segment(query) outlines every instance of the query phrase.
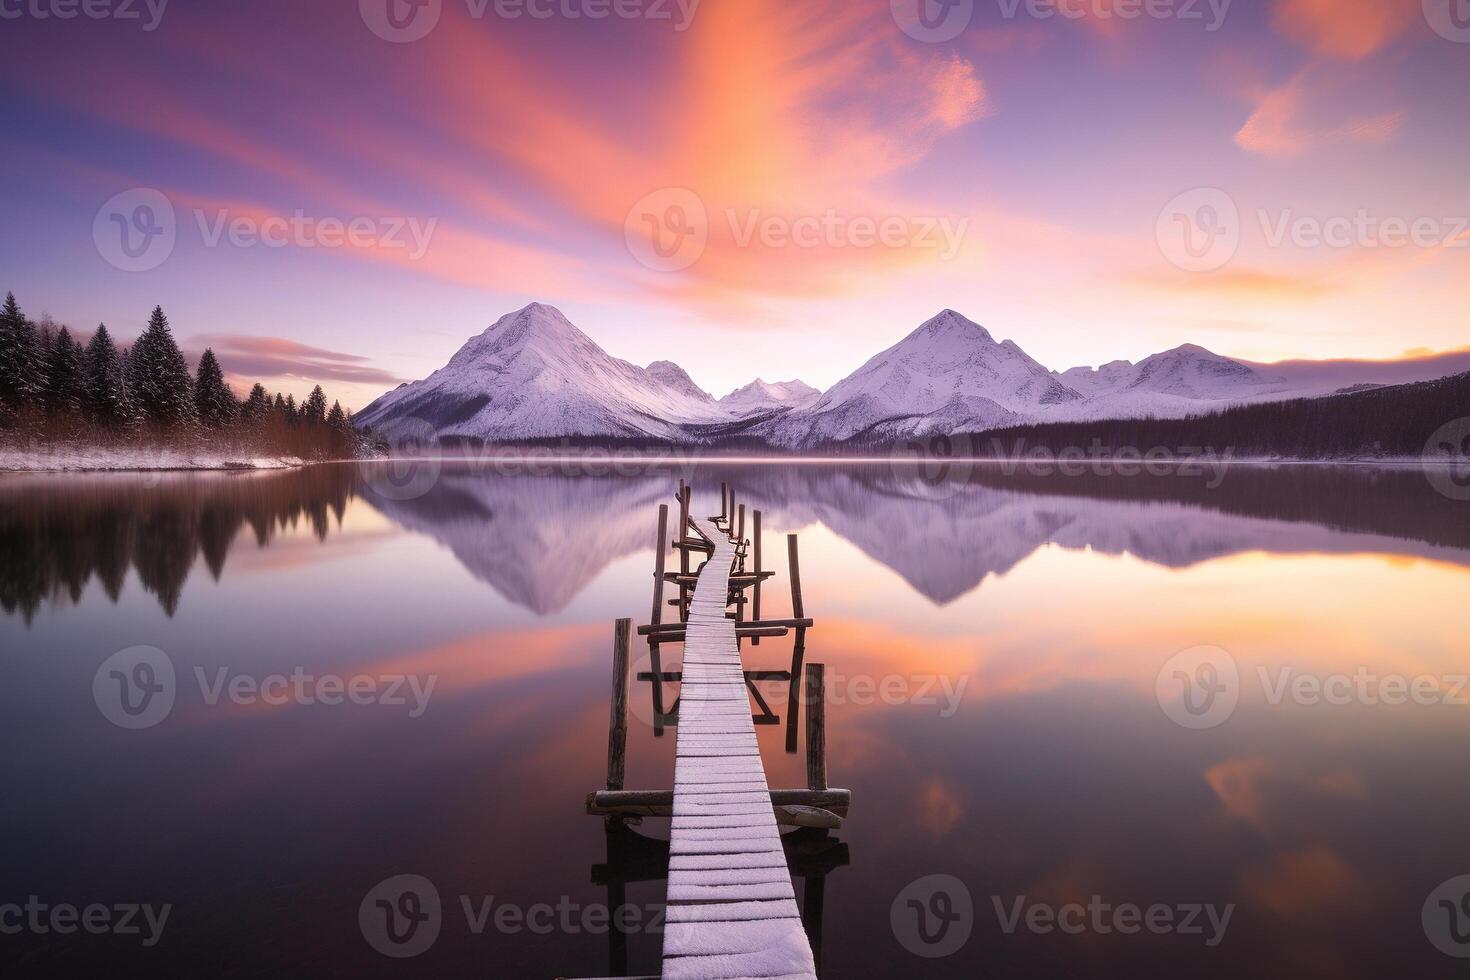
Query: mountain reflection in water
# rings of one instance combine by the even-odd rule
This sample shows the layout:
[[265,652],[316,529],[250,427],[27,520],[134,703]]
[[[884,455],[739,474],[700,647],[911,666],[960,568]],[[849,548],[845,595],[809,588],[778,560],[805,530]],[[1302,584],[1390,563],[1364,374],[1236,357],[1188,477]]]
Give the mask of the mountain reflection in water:
[[9,476],[0,481],[0,608],[30,620],[42,603],[76,603],[93,577],[115,603],[129,573],[172,616],[199,557],[215,581],[224,575],[233,547],[268,547],[280,533],[304,526],[324,540],[354,501],[361,500],[410,533],[425,535],[449,549],[466,570],[510,601],[543,617],[563,610],[610,563],[653,546],[653,505],[668,501],[679,477],[695,483],[710,501],[719,482],[730,482],[740,502],[763,511],[767,527],[794,529],[819,523],[901,577],[916,591],[939,605],[953,601],[1047,545],[1132,556],[1174,569],[1238,553],[1368,553],[1421,557],[1470,566],[1470,527],[1456,503],[1438,494],[1418,470],[1323,466],[1232,466],[1217,486],[1209,476],[1035,476],[996,465],[958,465],[937,474],[913,465],[706,464],[650,468],[639,475],[562,475],[524,467],[449,462],[417,496],[384,491],[377,464],[317,466],[282,472],[142,475]]

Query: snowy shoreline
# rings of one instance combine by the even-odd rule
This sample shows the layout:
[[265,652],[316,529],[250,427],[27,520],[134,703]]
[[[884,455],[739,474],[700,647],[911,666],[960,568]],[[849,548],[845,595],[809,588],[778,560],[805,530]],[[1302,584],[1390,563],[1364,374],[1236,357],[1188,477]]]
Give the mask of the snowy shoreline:
[[261,456],[217,450],[151,449],[145,450],[120,448],[71,446],[52,449],[21,448],[0,446],[0,472],[82,472],[243,471],[286,469],[308,465],[302,458],[286,456]]

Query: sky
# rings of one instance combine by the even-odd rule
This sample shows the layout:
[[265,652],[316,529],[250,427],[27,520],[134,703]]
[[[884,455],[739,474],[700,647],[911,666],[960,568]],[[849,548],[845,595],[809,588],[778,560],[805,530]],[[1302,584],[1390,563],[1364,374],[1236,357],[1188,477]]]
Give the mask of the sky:
[[0,281],[31,315],[134,337],[160,303],[187,351],[213,346],[236,387],[257,380],[301,395],[317,382],[354,409],[401,381],[424,377],[503,314],[535,300],[555,305],[611,353],[639,364],[671,358],[717,396],[759,377],[829,386],[944,308],[956,309],[1055,369],[1141,357],[1188,342],[1251,361],[1422,356],[1470,345],[1470,0],[616,0],[0,0],[0,150],[8,161],[0,198]]

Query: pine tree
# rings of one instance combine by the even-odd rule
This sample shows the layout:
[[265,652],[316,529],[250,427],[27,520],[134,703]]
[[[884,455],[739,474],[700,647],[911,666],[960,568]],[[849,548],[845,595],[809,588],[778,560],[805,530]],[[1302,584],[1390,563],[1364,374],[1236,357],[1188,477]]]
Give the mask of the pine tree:
[[41,371],[43,367],[39,342],[34,325],[23,315],[12,293],[7,293],[6,300],[0,311],[0,419],[14,419],[29,410],[38,407],[36,401],[40,393]]
[[308,398],[303,404],[301,412],[302,419],[306,422],[312,424],[324,424],[327,410],[325,395],[320,385],[316,385],[313,389]]
[[191,427],[196,418],[192,393],[192,383],[186,362],[171,334],[167,318],[160,307],[156,307],[145,332],[133,346],[128,359],[127,381],[145,422],[167,429]]
[[62,326],[48,345],[45,378],[45,410],[51,418],[65,418],[78,416],[82,405],[84,390],[84,372],[82,348],[72,340],[69,330]]
[[207,348],[200,359],[194,389],[194,403],[197,417],[201,425],[207,428],[220,428],[234,421],[238,414],[238,407],[233,394],[224,381],[222,371],[212,349]]
[[285,398],[284,409],[286,419],[293,424],[298,421],[299,415],[293,395],[288,393]]
[[127,425],[128,398],[125,388],[122,361],[104,324],[100,324],[97,331],[85,349],[84,362],[84,408],[93,422],[108,428]]
[[265,388],[260,383],[256,383],[252,388],[245,402],[241,405],[240,418],[241,422],[249,426],[257,426],[263,423],[270,411],[272,406],[270,398]]
[[340,431],[345,429],[347,420],[346,415],[340,405],[340,401],[334,401],[331,408],[326,417],[326,423],[332,428]]

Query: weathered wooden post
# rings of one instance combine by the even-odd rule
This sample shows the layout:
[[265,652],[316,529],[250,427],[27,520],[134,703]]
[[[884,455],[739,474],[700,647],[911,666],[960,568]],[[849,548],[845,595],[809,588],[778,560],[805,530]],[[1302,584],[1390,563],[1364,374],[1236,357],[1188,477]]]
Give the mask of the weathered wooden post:
[[824,791],[828,789],[825,747],[824,664],[813,663],[806,666],[807,716],[807,773],[808,789],[814,791]]
[[659,505],[658,534],[656,546],[655,579],[651,624],[657,627],[661,622],[665,564],[665,554],[668,547],[667,525],[668,517],[668,504]]
[[[677,538],[682,543],[689,538],[690,514],[692,495],[692,488],[681,480],[679,496],[680,502],[680,520]],[[681,581],[679,589],[679,608],[681,620],[687,621],[687,614],[691,589],[687,582]],[[680,553],[680,572],[682,576],[688,576],[690,569],[689,549],[685,546],[678,549]]]
[[624,789],[626,749],[629,647],[632,621],[627,618],[621,618],[616,621],[614,633],[613,664],[613,694],[611,706],[608,752],[607,790],[620,790]]
[[[762,577],[761,528],[761,510],[753,510],[752,521],[753,525],[752,554],[753,569],[755,577],[753,586],[752,613],[751,619],[756,622],[760,622],[760,602]],[[760,637],[756,636],[751,638],[752,645],[756,646],[760,645]]]
[[788,534],[788,551],[789,573],[792,598],[792,612],[793,618],[800,619],[805,618],[804,614],[800,579],[797,534]]
[[[665,563],[665,554],[668,547],[667,525],[668,517],[668,505],[660,504],[656,548],[655,581],[651,623],[655,628],[661,624]],[[657,738],[663,736],[663,697],[661,659],[657,630],[649,633],[650,657],[650,666],[653,676],[652,696],[654,715],[654,733]]]
[[727,500],[729,492],[728,483],[721,481],[721,503],[720,520],[725,520],[729,512],[728,507]]
[[729,511],[728,520],[725,529],[728,538],[733,539],[736,526],[736,501],[733,486],[730,491],[729,502]]
[[[680,505],[680,520],[677,535],[677,539],[681,542],[688,538],[690,500],[687,487],[681,482],[679,495]],[[680,548],[681,564],[681,574],[688,574],[689,570],[688,548]]]
[[[797,627],[793,646],[788,693],[788,712],[789,718],[787,730],[786,753],[793,754],[798,751],[797,721],[804,698],[802,697],[805,633],[805,627]],[[788,554],[789,574],[791,585],[793,619],[804,619],[803,602],[801,592],[799,564],[798,539],[796,534],[788,534]]]

